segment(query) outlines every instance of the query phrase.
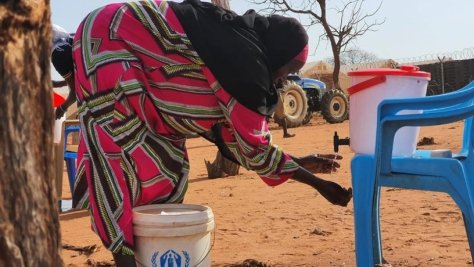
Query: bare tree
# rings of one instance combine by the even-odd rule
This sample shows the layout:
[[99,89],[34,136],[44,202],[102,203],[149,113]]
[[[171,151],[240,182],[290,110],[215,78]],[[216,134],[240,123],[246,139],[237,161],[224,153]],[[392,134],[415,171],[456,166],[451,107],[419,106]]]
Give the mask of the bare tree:
[[346,51],[342,52],[341,57],[341,64],[345,65],[367,63],[376,61],[378,58],[375,54],[368,52],[356,47],[356,48],[346,50]]
[[[340,54],[340,64],[343,65],[351,65],[358,64],[374,62],[380,59],[374,54],[370,52],[365,51],[357,47],[349,49],[348,49]],[[334,60],[331,56],[331,58],[327,59],[328,62],[334,65]]]
[[[323,38],[327,39],[331,45],[334,61],[333,81],[336,88],[340,89],[339,78],[340,67],[341,65],[340,58],[341,52],[345,51],[347,46],[361,36],[371,31],[375,31],[377,26],[383,24],[385,20],[381,21],[369,21],[380,9],[382,2],[371,12],[364,12],[364,6],[365,0],[344,0],[340,6],[328,7],[325,0],[248,0],[255,4],[262,5],[266,3],[267,7],[261,9],[270,13],[294,13],[308,16],[309,20],[308,27],[318,24],[322,26],[324,30],[324,34],[320,35],[319,40]],[[330,21],[335,21],[335,23],[330,23]]]
[[[216,157],[212,163],[208,161],[204,160],[207,170],[208,174],[208,178],[212,178],[211,179],[223,177],[227,175],[238,175],[240,166],[237,164],[229,160],[222,156],[222,155],[218,150]],[[213,4],[224,8],[230,10],[229,0],[212,0]]]
[[62,266],[59,249],[60,244],[59,223],[57,201],[53,179],[53,139],[52,135],[53,119],[50,71],[51,26],[50,21],[49,0],[7,0],[0,3],[0,65],[0,141],[0,266],[14,267],[33,266]]

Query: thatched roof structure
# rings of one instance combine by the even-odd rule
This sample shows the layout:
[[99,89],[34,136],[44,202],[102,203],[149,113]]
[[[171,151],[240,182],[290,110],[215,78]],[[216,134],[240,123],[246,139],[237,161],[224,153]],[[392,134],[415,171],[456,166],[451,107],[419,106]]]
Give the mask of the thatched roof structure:
[[[332,77],[333,73],[333,66],[325,61],[319,61],[313,62],[307,64],[302,68],[301,73],[302,76],[320,80],[326,84],[327,88],[331,89],[335,87],[334,86]],[[339,77],[341,87],[345,92],[349,85],[350,81],[346,74],[341,71]]]
[[[333,75],[333,66],[325,61],[316,61],[307,63],[301,70],[301,76],[306,77],[317,79],[322,81],[327,84],[327,88],[333,88],[332,73]],[[345,65],[341,66],[341,70],[339,76],[339,80],[341,87],[345,92],[350,85],[350,79],[347,75],[347,72],[361,69],[376,68],[396,68],[399,64],[395,61],[391,59],[386,60],[382,60],[369,63],[358,64],[350,65]]]
[[317,61],[313,62],[310,62],[304,65],[300,72],[301,72],[302,76],[306,77],[315,75],[320,74],[327,74],[332,73],[333,69],[332,65],[324,61]]

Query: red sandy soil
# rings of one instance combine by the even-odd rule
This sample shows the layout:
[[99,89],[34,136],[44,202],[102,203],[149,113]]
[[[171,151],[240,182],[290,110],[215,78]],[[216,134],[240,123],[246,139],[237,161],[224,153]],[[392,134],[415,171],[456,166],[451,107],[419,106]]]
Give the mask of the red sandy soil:
[[[211,254],[212,266],[253,266],[243,264],[248,258],[269,266],[355,266],[353,209],[352,200],[347,207],[333,206],[309,186],[290,181],[276,187],[269,187],[253,172],[241,169],[240,175],[212,180],[208,179],[204,159],[214,160],[217,148],[201,138],[189,139],[187,146],[191,162],[190,184],[184,203],[209,205],[212,209],[216,220],[215,241]],[[383,188],[381,202],[381,219],[383,250],[385,259],[393,266],[473,266],[460,211],[447,194]],[[60,214],[64,266],[114,266],[111,254],[102,246],[100,241],[90,229],[90,219],[85,211]],[[290,129],[297,137],[282,139],[282,130],[272,124],[274,142],[284,148],[286,152],[299,156],[311,153],[332,153],[332,138],[335,130],[341,138],[349,135],[349,121],[339,124],[327,124],[317,115],[308,126]],[[427,149],[440,148],[450,148],[454,151],[459,151],[462,123],[421,129],[420,137],[434,137],[435,144],[422,147]],[[340,161],[341,167],[337,172],[320,176],[340,183],[346,187],[351,187],[350,161],[353,155],[349,147],[343,146],[339,151],[344,158]],[[66,176],[63,198],[70,198]]]

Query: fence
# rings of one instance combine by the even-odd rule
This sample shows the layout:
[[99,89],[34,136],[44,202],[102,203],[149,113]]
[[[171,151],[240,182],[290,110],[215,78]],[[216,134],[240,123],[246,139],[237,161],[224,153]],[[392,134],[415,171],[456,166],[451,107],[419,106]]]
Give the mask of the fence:
[[395,65],[415,65],[421,68],[420,70],[431,73],[431,80],[428,86],[428,95],[445,93],[458,89],[464,86],[474,79],[474,47],[472,48],[468,48],[458,51],[447,53],[433,54],[416,57],[392,60],[388,60],[359,64],[340,67],[342,72],[360,69],[386,67],[386,62],[395,62]]

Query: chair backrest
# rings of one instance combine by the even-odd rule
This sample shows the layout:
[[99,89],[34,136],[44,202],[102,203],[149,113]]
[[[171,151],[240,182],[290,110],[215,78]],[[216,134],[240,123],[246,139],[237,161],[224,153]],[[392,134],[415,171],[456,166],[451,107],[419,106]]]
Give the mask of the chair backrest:
[[[473,120],[474,120],[471,116],[471,118],[466,119],[464,127],[463,142],[462,148],[459,154],[462,155],[473,154],[474,150],[474,125]],[[465,87],[459,90],[469,90],[473,85],[474,87],[474,81],[473,81]],[[470,98],[472,99],[470,100],[474,102],[474,98]]]
[[64,151],[68,150],[67,149],[68,135],[72,133],[76,133],[79,132],[80,127],[79,124],[79,120],[66,120],[64,123]]
[[[391,162],[394,136],[397,130],[405,126],[430,126],[444,124],[462,120],[466,120],[464,133],[462,153],[467,157],[472,158],[473,147],[473,124],[472,122],[474,114],[474,82],[472,82],[465,87],[453,92],[447,94],[427,97],[407,99],[391,99],[382,101],[379,106],[378,113],[375,156],[380,173],[387,174],[391,172]],[[407,110],[421,110],[422,114],[400,114],[400,111],[405,111]]]
[[470,118],[466,119],[464,123],[463,142],[461,151],[459,152],[459,156],[463,158],[462,160],[467,161],[464,165],[467,170],[468,173],[474,173],[474,122],[473,124],[474,117],[471,116]]
[[378,108],[379,120],[383,117],[388,115],[392,115],[402,110],[430,110],[446,108],[469,103],[469,102],[474,100],[474,81],[473,81],[464,87],[452,92],[445,94],[418,98],[402,99],[391,99],[385,100],[380,103]]

